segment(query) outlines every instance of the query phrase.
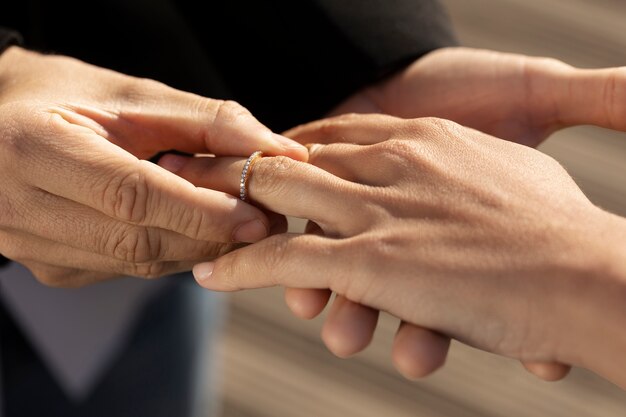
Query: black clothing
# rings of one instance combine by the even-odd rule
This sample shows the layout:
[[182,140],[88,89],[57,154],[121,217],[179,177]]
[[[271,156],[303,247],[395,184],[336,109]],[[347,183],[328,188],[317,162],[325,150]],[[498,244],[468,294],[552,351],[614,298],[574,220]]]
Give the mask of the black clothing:
[[[90,63],[132,75],[156,79],[176,88],[213,98],[234,99],[249,109],[257,118],[275,131],[281,131],[295,125],[320,118],[334,106],[360,88],[390,74],[430,51],[456,43],[446,16],[438,0],[230,0],[207,2],[191,0],[94,0],[87,2],[75,0],[22,0],[3,5],[0,14],[0,26],[13,29],[22,34],[26,48],[72,56]],[[64,415],[97,415],[101,412],[112,411],[108,415],[131,415],[139,417],[156,414],[129,404],[114,404],[119,393],[115,388],[115,380],[102,382],[111,386],[98,391],[111,393],[97,400],[97,406],[86,414],[67,410],[68,404],[25,339],[7,341],[6,335],[20,336],[5,313],[0,341],[3,355],[18,355],[2,358],[5,399],[10,408],[8,417],[24,415],[54,415],[64,409]],[[142,399],[153,391],[141,391],[159,384],[169,388],[168,381],[139,373],[140,377],[153,378],[148,384],[134,383],[133,394]],[[17,41],[12,31],[0,30],[0,46]],[[27,410],[10,406],[25,397],[32,407]],[[172,363],[177,364],[173,351],[164,350],[159,363],[172,358]],[[174,316],[182,330],[189,316]],[[164,325],[162,337],[172,337],[172,327]],[[20,383],[19,376],[32,375],[32,383]],[[168,414],[187,417],[183,407]],[[23,357],[14,349],[19,345],[25,352]],[[174,390],[177,395],[184,395],[184,390]]]
[[[171,284],[179,280],[183,281],[162,288],[161,294],[147,305],[138,320],[123,352],[107,370],[97,388],[78,405],[69,399],[58,385],[44,362],[0,302],[0,337],[2,341],[2,352],[0,356],[3,384],[4,417],[10,417],[187,417],[193,415],[193,409],[198,409],[201,392],[196,383],[205,377],[206,367],[198,360],[207,357],[206,344],[203,340],[210,326],[208,321],[217,322],[215,318],[219,305],[209,305],[193,279],[188,276],[179,275],[167,278]],[[202,417],[208,417],[206,410],[209,406],[203,409]]]

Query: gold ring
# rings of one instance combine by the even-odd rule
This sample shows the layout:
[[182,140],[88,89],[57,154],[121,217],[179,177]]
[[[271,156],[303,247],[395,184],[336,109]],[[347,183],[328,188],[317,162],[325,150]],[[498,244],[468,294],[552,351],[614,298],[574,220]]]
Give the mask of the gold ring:
[[263,153],[260,151],[256,151],[248,158],[245,164],[241,174],[240,187],[240,199],[243,201],[248,201],[248,195],[247,188],[249,179],[251,175],[253,166],[259,158],[263,157]]

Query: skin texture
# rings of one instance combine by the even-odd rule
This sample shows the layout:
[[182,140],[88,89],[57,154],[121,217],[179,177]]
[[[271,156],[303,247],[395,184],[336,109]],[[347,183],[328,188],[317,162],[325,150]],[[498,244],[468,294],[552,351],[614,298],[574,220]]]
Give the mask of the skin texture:
[[284,155],[304,161],[308,156],[305,148],[286,138],[274,134],[236,103],[209,99],[175,90],[155,81],[135,78],[91,66],[67,57],[45,56],[13,46],[0,56],[0,173],[4,181],[0,196],[0,253],[27,266],[41,282],[48,285],[73,287],[121,275],[131,275],[149,278],[189,269],[193,263],[218,256],[235,247],[238,242],[252,242],[265,237],[279,220],[271,219],[260,210],[222,192],[199,188],[146,160],[161,151],[173,149],[191,153],[245,156],[260,148],[270,155]]
[[[626,130],[626,69],[580,70],[556,60],[467,48],[445,48],[426,55],[396,75],[382,82],[364,89],[348,99],[334,110],[333,114],[354,113],[384,113],[405,118],[433,116],[447,119],[511,141],[535,147],[556,130],[573,125],[591,124],[618,130]],[[323,333],[325,340],[333,340],[328,349],[342,356],[358,352],[368,345],[375,325],[370,308],[353,306],[349,309],[352,320],[345,317],[338,324],[332,311],[327,318]],[[446,351],[441,351],[431,357],[415,354],[413,346],[435,342],[442,349],[447,345],[439,342],[438,335],[401,325],[399,333],[410,332],[412,336],[401,337],[394,352],[394,360],[399,371],[406,375],[426,375],[435,370],[443,363],[439,359]],[[284,290],[286,301],[296,316],[310,319],[320,313],[331,295],[327,290],[288,289]],[[524,363],[525,368],[545,380],[559,380],[567,375],[570,367],[554,363]],[[435,345],[421,350],[435,352]],[[362,330],[355,334],[354,328]],[[423,341],[414,340],[421,336]]]
[[[388,312],[404,321],[431,330],[416,337],[409,334],[421,328],[403,325],[395,343],[408,350],[408,341],[431,338],[438,333],[491,352],[533,363],[563,363],[584,366],[625,387],[626,366],[618,352],[626,346],[622,325],[625,318],[626,274],[622,260],[626,257],[626,221],[592,205],[557,161],[541,153],[438,118],[406,120],[380,115],[350,116],[313,123],[294,132],[299,139],[308,142],[346,142],[310,147],[310,165],[283,158],[264,158],[255,165],[249,188],[251,199],[267,209],[314,221],[324,234],[276,235],[193,268],[199,284],[212,290],[229,291],[277,285],[304,288],[330,289],[351,302]],[[193,182],[219,189],[234,186],[204,178],[226,178],[241,169],[242,160],[198,158],[190,160],[176,173]],[[429,343],[413,345],[413,353],[443,362],[447,340],[437,337]],[[427,371],[416,367],[404,374],[416,377]]]

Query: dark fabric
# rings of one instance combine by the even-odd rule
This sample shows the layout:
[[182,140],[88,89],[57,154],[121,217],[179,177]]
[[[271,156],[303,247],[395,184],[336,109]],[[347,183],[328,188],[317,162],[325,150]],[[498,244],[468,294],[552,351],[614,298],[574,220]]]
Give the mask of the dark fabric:
[[209,326],[206,304],[198,292],[202,291],[191,278],[172,277],[186,281],[170,288],[147,306],[125,351],[110,368],[97,388],[87,399],[80,403],[76,403],[67,398],[55,381],[46,366],[4,308],[0,304],[0,356],[5,417],[30,417],[37,416],[60,417],[190,417],[197,392],[198,373],[205,370],[199,363],[207,348],[203,330]]

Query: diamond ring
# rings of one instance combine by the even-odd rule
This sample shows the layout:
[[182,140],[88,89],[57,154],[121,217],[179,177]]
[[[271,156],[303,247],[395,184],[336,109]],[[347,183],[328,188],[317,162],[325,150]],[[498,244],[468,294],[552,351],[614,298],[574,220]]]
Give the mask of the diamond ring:
[[256,151],[247,159],[241,174],[240,187],[240,199],[243,201],[248,201],[248,195],[247,188],[249,179],[251,175],[252,169],[257,160],[261,158],[264,154],[260,151]]

